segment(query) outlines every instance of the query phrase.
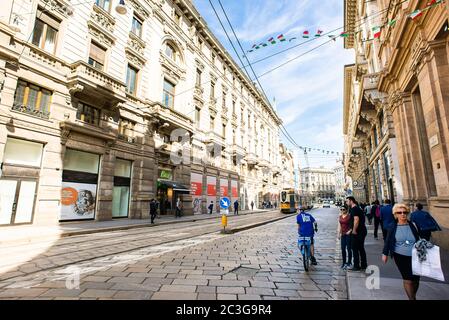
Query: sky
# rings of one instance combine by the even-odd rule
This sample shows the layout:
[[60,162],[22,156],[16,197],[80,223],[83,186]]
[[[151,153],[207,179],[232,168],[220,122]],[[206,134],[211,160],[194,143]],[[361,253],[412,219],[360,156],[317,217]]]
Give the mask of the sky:
[[[343,0],[328,0],[324,1],[308,0],[220,0],[244,50],[250,50],[253,45],[265,42],[271,37],[277,38],[282,33],[287,41],[268,45],[250,53],[246,52],[249,61],[253,62],[308,40],[301,37],[306,29],[313,40],[258,63],[252,64],[257,77],[297,56],[298,58],[259,78],[261,84],[270,101],[276,100],[277,111],[286,129],[298,145],[328,151],[343,152],[344,143],[342,130],[343,114],[343,83],[344,65],[354,62],[354,51],[343,49],[343,39],[339,37],[335,40],[323,45],[330,39],[327,35],[315,39],[314,34],[321,29],[324,34],[336,29],[332,34],[339,35],[343,30],[344,19],[343,14]],[[194,4],[209,27],[238,64],[241,65],[211,5],[208,0],[193,0]],[[337,156],[312,150],[308,155],[309,164],[314,167],[323,166],[331,168],[337,165]],[[218,0],[211,0],[239,54],[243,61],[242,53],[234,37],[221,8]],[[298,150],[300,167],[307,166],[302,150]],[[282,141],[293,151],[293,145],[281,134]],[[298,38],[289,42],[292,37]]]

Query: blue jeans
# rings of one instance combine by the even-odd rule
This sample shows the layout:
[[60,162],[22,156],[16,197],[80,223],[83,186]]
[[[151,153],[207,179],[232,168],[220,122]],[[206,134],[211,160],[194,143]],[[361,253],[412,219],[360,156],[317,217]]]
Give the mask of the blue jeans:
[[[343,264],[350,264],[352,260],[352,254],[351,239],[351,235],[341,235],[341,244],[342,256]],[[345,259],[348,258],[347,260]]]

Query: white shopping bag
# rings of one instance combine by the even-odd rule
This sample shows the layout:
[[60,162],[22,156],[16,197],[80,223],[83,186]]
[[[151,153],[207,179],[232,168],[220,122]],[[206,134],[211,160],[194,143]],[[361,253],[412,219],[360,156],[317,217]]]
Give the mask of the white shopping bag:
[[440,254],[440,250],[439,246],[434,245],[431,249],[427,249],[426,260],[421,262],[419,261],[417,251],[415,247],[413,247],[412,254],[412,271],[414,275],[427,277],[442,281],[445,281],[443,273],[441,267]]

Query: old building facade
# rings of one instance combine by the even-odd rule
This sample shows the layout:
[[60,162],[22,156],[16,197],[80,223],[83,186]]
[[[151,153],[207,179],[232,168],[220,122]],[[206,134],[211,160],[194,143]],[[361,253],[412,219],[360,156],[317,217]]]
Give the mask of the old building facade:
[[[351,35],[345,39],[345,48],[355,49],[355,65],[345,66],[344,130],[347,156],[345,166],[353,181],[364,185],[366,201],[389,198],[396,202],[404,202],[412,208],[418,202],[423,203],[445,229],[449,227],[449,154],[447,142],[449,138],[449,87],[448,83],[449,61],[448,3],[440,1],[425,2],[413,0],[405,2],[377,1],[366,2],[345,0],[345,27]],[[434,233],[438,242],[448,244],[448,231]],[[363,40],[373,38],[373,29],[382,25],[380,37],[369,41]],[[366,23],[358,22],[369,16],[374,17]],[[413,20],[410,15],[414,12],[419,14]]]
[[218,212],[218,197],[227,196],[234,200],[239,199],[243,208],[248,208],[248,203],[266,195],[279,193],[281,165],[279,134],[280,117],[244,74],[208,28],[191,1],[139,0],[125,1],[126,13],[116,10],[119,0],[94,0],[73,5],[67,0],[9,0],[2,4],[10,15],[0,17],[0,159],[2,166],[0,181],[1,196],[0,225],[29,223],[50,224],[74,220],[107,220],[120,217],[145,218],[149,216],[149,201],[153,198],[160,201],[161,214],[172,214],[178,197],[182,201],[184,214],[199,214],[207,211],[207,204],[213,201]]
[[301,186],[304,196],[311,200],[313,202],[319,202],[325,199],[335,199],[335,189],[336,185],[335,176],[334,170],[325,168],[324,166],[317,168],[308,167],[300,169]]

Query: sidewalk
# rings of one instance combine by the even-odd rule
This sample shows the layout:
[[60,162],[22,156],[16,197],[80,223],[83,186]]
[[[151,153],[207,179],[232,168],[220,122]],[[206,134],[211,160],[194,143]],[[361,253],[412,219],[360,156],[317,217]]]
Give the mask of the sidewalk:
[[[166,216],[158,216],[152,225],[150,218],[144,219],[130,219],[124,218],[105,221],[93,221],[71,222],[60,223],[59,225],[51,226],[28,225],[18,226],[10,226],[0,228],[0,245],[9,244],[15,244],[20,245],[26,243],[31,243],[35,241],[42,241],[77,235],[130,229],[135,228],[150,227],[176,223],[182,223],[208,219],[215,219],[222,216],[218,213],[213,213],[212,215],[206,214],[183,216],[179,219],[172,215]],[[239,215],[244,215],[271,211],[276,209],[256,209],[253,211],[249,210],[239,211]],[[228,216],[234,216],[232,212]]]
[[[379,227],[379,240],[375,240],[373,234],[373,225],[367,225],[368,233],[365,243],[365,248],[367,255],[368,266],[377,266],[380,270],[380,289],[368,289],[366,283],[372,283],[366,278],[370,275],[362,272],[357,272],[347,271],[347,277],[348,295],[350,300],[406,300],[408,299],[404,290],[402,278],[393,260],[390,257],[386,265],[381,260],[381,256],[383,248],[382,232]],[[445,278],[445,282],[440,281],[424,277],[421,277],[420,284],[417,294],[417,300],[449,300],[449,252],[445,251],[440,248],[441,265]]]

